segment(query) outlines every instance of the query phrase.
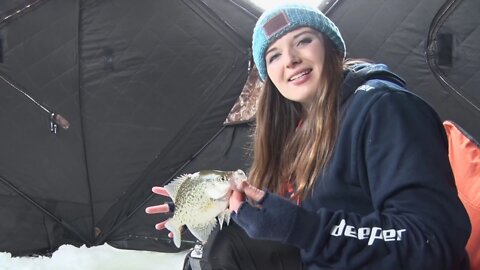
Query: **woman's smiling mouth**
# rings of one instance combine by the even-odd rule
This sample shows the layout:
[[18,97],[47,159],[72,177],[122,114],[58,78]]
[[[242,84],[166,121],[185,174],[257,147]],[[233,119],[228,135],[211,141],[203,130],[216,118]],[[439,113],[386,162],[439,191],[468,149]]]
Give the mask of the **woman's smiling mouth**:
[[294,81],[299,79],[305,76],[306,75],[308,75],[312,70],[313,69],[308,69],[306,70],[305,70],[289,78],[288,81]]

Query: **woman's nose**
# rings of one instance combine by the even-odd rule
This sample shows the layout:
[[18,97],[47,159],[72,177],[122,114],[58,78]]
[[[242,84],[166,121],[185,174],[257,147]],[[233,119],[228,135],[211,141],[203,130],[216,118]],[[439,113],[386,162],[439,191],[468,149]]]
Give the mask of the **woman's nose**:
[[301,63],[301,60],[297,53],[293,50],[288,50],[286,54],[286,66],[289,68],[294,68],[297,64]]

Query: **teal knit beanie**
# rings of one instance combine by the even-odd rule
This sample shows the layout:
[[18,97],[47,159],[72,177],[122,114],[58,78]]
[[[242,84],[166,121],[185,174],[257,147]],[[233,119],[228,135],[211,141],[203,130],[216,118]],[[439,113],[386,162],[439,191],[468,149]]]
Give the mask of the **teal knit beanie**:
[[265,81],[267,74],[265,59],[265,53],[270,44],[277,40],[284,35],[291,31],[301,27],[310,27],[322,33],[332,41],[341,56],[345,57],[346,53],[346,47],[343,39],[336,25],[327,17],[316,8],[297,4],[285,4],[266,11],[261,15],[256,24],[253,31],[252,48],[253,58],[259,73],[262,80]]

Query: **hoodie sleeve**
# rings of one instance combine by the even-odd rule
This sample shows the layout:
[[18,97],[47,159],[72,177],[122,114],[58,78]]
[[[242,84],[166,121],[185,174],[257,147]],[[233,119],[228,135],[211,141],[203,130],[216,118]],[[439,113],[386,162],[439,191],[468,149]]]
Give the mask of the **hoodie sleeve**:
[[[320,208],[313,212],[292,204],[286,200],[272,196],[265,198],[271,201],[256,214],[254,219],[261,220],[260,212],[268,212],[267,216],[275,222],[284,222],[285,234],[281,239],[272,239],[296,246],[301,249],[303,261],[307,264],[323,265],[336,269],[454,269],[464,260],[466,243],[470,233],[470,226],[467,214],[457,195],[448,158],[447,142],[440,122],[435,112],[423,101],[414,95],[400,91],[384,92],[373,104],[364,119],[363,126],[358,138],[362,162],[359,166],[366,171],[367,179],[361,180],[361,184],[370,195],[373,211],[365,215],[334,209]],[[268,234],[262,235],[263,230],[255,232],[257,238],[269,238]],[[249,218],[246,214],[251,229],[257,221]],[[242,217],[241,210],[238,217]]]

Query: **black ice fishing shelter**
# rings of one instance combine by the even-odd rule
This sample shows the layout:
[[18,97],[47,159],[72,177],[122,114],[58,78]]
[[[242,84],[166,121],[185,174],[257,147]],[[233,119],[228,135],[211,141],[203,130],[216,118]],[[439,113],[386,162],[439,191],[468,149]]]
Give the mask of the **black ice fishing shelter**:
[[[205,169],[247,169],[249,164],[249,140],[251,117],[233,121],[225,121],[238,99],[252,83],[245,85],[249,74],[251,33],[259,11],[250,2],[239,0],[1,0],[0,6],[0,250],[18,255],[49,252],[63,244],[92,245],[107,243],[120,248],[155,250],[167,252],[176,250],[164,232],[156,232],[152,227],[162,217],[145,215],[145,206],[161,203],[164,199],[151,194],[151,186],[164,184],[180,174]],[[478,140],[480,136],[480,95],[478,90],[480,61],[480,1],[474,0],[377,0],[326,1],[319,7],[339,26],[346,42],[349,57],[362,57],[385,63],[407,80],[408,87],[430,102],[443,118],[455,121]],[[193,238],[186,237],[183,247],[188,247]]]
[[[166,1],[148,0],[135,1],[125,0],[1,0],[0,5],[0,37],[1,43],[0,88],[0,250],[18,255],[53,250],[64,243],[94,245],[106,242],[118,247],[167,251],[175,250],[163,232],[156,232],[152,226],[161,218],[145,215],[144,207],[162,201],[151,193],[151,186],[164,184],[184,171],[201,167],[214,169],[245,168],[246,162],[239,145],[229,146],[237,133],[234,128],[225,133],[224,121],[244,86],[248,73],[250,37],[255,18],[250,7],[231,1],[170,0]],[[207,144],[219,146],[195,164],[191,163]],[[226,143],[213,142],[216,138]]]

